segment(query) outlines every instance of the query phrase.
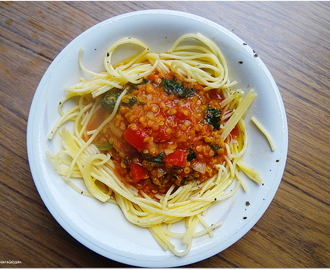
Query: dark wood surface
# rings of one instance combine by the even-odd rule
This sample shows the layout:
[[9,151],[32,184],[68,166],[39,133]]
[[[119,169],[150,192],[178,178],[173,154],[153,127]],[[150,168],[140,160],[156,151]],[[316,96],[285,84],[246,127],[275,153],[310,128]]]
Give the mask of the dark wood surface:
[[277,82],[286,110],[289,128],[289,145],[287,163],[280,187],[273,201],[262,218],[243,238],[221,253],[187,267],[330,267],[330,198],[329,193],[330,137],[330,2],[0,2],[1,29],[0,34],[0,76],[1,80],[0,119],[0,153],[1,157],[0,216],[0,267],[46,268],[53,267],[129,267],[96,254],[72,238],[54,219],[44,205],[36,189],[29,168],[26,146],[26,133],[29,110],[37,86],[47,68],[60,51],[75,37],[96,23],[125,12],[155,8],[178,10],[192,13],[210,19],[232,31],[250,45],[266,64]]

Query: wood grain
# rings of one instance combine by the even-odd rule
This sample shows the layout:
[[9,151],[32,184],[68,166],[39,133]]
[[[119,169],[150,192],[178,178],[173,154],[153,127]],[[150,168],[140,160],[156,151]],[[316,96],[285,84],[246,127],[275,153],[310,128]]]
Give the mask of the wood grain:
[[1,80],[0,113],[0,158],[1,187],[0,193],[0,261],[20,261],[16,264],[1,263],[1,267],[47,268],[52,267],[129,267],[96,254],[72,238],[54,219],[44,205],[34,185],[30,172],[26,150],[26,130],[30,106],[36,89],[44,73],[57,54],[75,37],[96,23],[125,12],[147,9],[169,9],[189,12],[210,19],[232,31],[252,47],[265,63],[276,80],[285,105],[289,128],[289,145],[287,163],[280,187],[273,201],[262,218],[242,239],[221,253],[186,267],[270,267],[274,268],[281,267],[330,267],[330,202],[329,198],[330,122],[330,2],[138,2],[0,2],[0,9],[0,74]]

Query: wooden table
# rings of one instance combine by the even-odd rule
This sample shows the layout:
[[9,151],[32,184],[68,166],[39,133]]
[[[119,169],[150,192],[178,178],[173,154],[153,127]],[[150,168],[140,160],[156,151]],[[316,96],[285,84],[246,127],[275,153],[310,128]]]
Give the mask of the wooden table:
[[289,128],[289,148],[286,168],[278,191],[272,203],[258,223],[240,240],[224,251],[206,260],[192,264],[188,267],[326,267],[330,266],[330,198],[329,193],[330,137],[330,2],[0,2],[1,28],[0,43],[1,65],[0,71],[1,83],[1,130],[0,151],[1,155],[0,222],[0,267],[48,268],[46,267],[129,267],[96,254],[72,238],[54,219],[48,211],[39,196],[30,173],[26,147],[27,120],[32,99],[39,82],[47,68],[60,51],[75,37],[96,23],[125,12],[154,8],[179,10],[202,16],[222,25],[246,41],[258,54],[265,63],[276,80],[286,108]]

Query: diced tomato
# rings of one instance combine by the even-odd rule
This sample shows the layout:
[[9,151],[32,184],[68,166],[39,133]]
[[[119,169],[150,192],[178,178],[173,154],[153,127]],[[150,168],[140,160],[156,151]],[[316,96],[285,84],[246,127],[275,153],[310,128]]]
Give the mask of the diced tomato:
[[163,160],[168,167],[179,167],[181,168],[185,166],[186,164],[186,152],[182,150],[175,150],[174,152],[166,156],[165,156]]
[[124,133],[124,136],[125,140],[139,151],[143,151],[146,147],[147,143],[143,140],[148,137],[148,134],[138,125],[134,123],[127,128]]
[[129,166],[131,171],[131,176],[134,181],[139,181],[148,177],[148,173],[147,169],[146,169],[139,164],[135,163],[131,163]]

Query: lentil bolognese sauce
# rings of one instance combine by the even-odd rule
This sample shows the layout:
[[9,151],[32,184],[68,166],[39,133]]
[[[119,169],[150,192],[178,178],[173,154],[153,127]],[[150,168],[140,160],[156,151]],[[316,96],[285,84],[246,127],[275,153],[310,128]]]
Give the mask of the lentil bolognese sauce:
[[[197,180],[201,183],[209,179],[219,171],[213,165],[223,163],[225,151],[224,142],[220,136],[221,112],[220,103],[223,99],[220,92],[216,90],[205,91],[203,86],[197,83],[185,83],[184,80],[173,74],[151,73],[142,84],[130,86],[127,94],[123,96],[117,115],[100,132],[94,140],[95,145],[103,145],[107,144],[109,149],[102,151],[109,151],[116,165],[116,173],[121,180],[130,184],[154,198],[153,194],[165,194],[174,183],[177,187],[184,185],[193,180]],[[101,100],[105,109],[99,112],[105,116],[98,115],[91,120],[90,124],[93,130],[100,118],[105,119],[107,114],[111,114],[111,107],[107,109],[107,98],[111,100],[118,89],[114,89],[104,94]],[[179,96],[171,93],[170,88],[174,86],[189,89],[188,94]]]
[[[255,182],[261,183],[260,174],[245,164],[242,159],[247,145],[247,140],[244,116],[257,95],[252,88],[247,93],[233,88],[237,81],[230,81],[226,60],[220,50],[214,42],[199,33],[185,35],[179,38],[166,53],[154,53],[140,40],[130,37],[120,39],[109,47],[104,58],[105,71],[98,73],[87,70],[82,63],[82,50],[79,51],[79,65],[84,72],[91,75],[91,79],[83,79],[72,87],[67,88],[67,94],[58,105],[60,118],[47,139],[51,140],[56,136],[60,136],[61,146],[55,154],[47,152],[47,158],[60,176],[77,192],[104,202],[109,202],[118,206],[128,221],[140,227],[147,228],[160,246],[165,250],[170,250],[175,256],[185,256],[191,248],[194,238],[207,234],[212,238],[215,229],[221,226],[223,221],[216,221],[210,226],[203,217],[213,204],[233,196],[239,188],[247,189],[242,173]],[[113,53],[122,45],[137,46],[142,47],[142,52],[112,64]],[[183,220],[186,229],[185,233],[171,231],[171,225]],[[179,238],[185,247],[178,247],[171,242],[172,238]],[[63,106],[68,103],[69,109],[65,110]]]

